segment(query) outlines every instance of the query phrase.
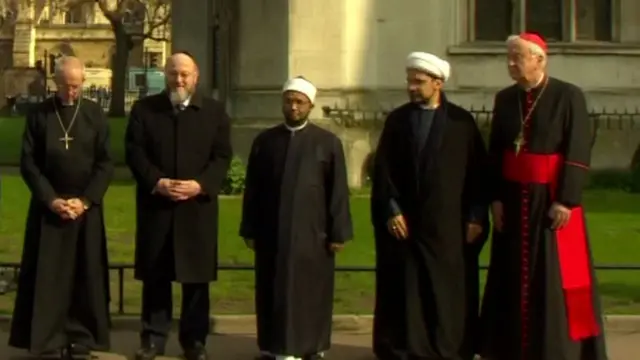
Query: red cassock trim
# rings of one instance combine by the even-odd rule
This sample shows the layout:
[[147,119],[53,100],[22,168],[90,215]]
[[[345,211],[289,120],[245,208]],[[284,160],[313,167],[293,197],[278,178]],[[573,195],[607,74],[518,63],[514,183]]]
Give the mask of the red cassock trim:
[[[597,321],[593,301],[592,280],[587,244],[586,229],[582,207],[577,207],[572,209],[570,220],[566,226],[556,231],[557,248],[569,330],[569,337],[575,341],[599,335],[600,327]],[[509,151],[504,153],[503,170],[503,175],[506,180],[523,184],[548,184],[551,189],[551,197],[555,200],[560,169],[564,162],[561,156],[556,154],[537,154],[525,152],[517,155],[513,152]],[[528,228],[525,221],[521,227]]]
[[[529,348],[529,323],[530,319],[529,312],[529,295],[530,269],[529,262],[530,256],[529,252],[530,244],[529,219],[529,200],[530,196],[528,186],[522,186],[521,189],[521,241],[521,267],[520,271],[521,277],[521,300],[520,304],[521,320],[521,359],[526,360],[527,349]],[[526,93],[526,101],[524,110],[522,127],[522,131],[524,138],[524,144],[522,151],[529,152],[528,143],[530,132],[530,113],[534,102],[532,90]]]
[[568,165],[578,167],[587,170],[589,169],[589,166],[585,164],[573,161],[566,161],[565,163]]

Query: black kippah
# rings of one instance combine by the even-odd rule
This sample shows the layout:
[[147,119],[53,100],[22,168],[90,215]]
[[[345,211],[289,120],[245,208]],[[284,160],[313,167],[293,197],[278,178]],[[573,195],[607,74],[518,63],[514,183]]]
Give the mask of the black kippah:
[[180,50],[172,53],[172,55],[182,54],[187,56],[193,60],[194,62],[196,61],[193,55],[189,52],[185,50]]

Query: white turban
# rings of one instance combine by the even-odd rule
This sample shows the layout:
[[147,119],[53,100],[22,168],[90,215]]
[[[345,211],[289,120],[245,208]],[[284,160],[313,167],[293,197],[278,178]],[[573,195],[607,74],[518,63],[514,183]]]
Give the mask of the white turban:
[[317,91],[316,87],[312,83],[305,79],[301,77],[296,77],[289,80],[284,84],[282,92],[291,91],[295,91],[303,94],[308,97],[311,103],[314,103]]
[[432,54],[421,52],[414,52],[408,55],[406,63],[406,68],[414,69],[425,72],[429,74],[447,81],[450,76],[451,68],[450,64],[446,61]]

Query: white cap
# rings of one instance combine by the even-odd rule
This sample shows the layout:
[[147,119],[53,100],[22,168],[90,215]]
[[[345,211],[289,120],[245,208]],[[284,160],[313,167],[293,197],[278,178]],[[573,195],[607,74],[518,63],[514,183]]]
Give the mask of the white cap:
[[314,103],[317,92],[317,88],[310,82],[302,77],[296,77],[289,80],[284,84],[282,92],[291,91],[295,91],[303,94],[308,97],[311,103]]
[[451,67],[448,62],[432,54],[421,52],[413,52],[407,56],[406,66],[407,68],[419,70],[429,74],[447,81],[450,76],[451,71]]

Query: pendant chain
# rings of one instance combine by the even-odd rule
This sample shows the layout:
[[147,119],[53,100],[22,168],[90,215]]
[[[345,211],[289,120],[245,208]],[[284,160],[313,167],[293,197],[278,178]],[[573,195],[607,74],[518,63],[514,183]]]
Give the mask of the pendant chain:
[[518,95],[519,114],[521,123],[520,130],[514,142],[516,155],[518,154],[525,142],[524,135],[524,130],[529,121],[532,114],[537,105],[537,104],[547,87],[548,83],[548,77],[547,77],[542,88],[540,92],[537,96],[535,100],[529,109],[526,115],[523,116],[522,105],[521,99]]
[[78,115],[82,97],[79,97],[76,106],[74,114],[72,118],[68,127],[65,127],[60,114],[58,107],[56,103],[56,99],[54,99],[54,110],[58,120],[60,126],[63,131],[65,137],[59,138],[59,141],[65,142],[65,150],[69,150],[69,142],[75,139],[69,136],[69,133],[76,120]]

